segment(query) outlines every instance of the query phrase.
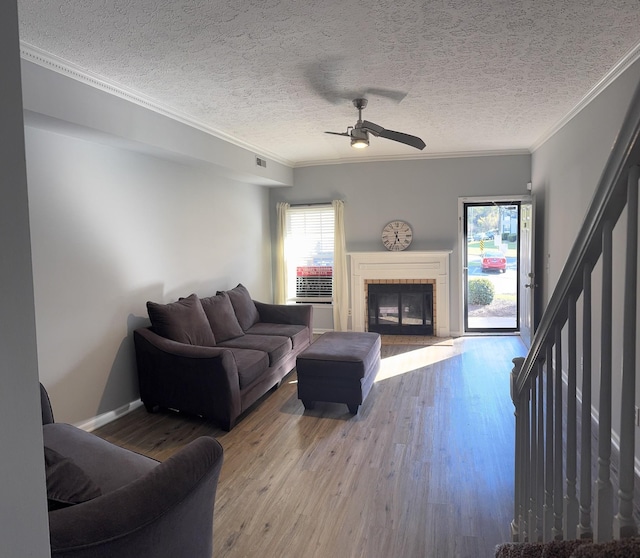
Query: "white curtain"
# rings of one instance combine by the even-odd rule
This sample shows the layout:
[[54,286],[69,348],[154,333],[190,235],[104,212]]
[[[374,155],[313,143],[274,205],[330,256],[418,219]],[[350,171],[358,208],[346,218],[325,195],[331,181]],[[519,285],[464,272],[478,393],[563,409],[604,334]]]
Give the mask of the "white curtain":
[[289,203],[283,202],[277,203],[277,234],[276,257],[276,270],[275,285],[274,300],[276,304],[285,304],[287,301],[287,287],[286,280],[287,274],[285,252],[286,222],[287,218],[287,211],[290,207]]
[[334,253],[333,276],[333,319],[335,331],[346,331],[348,327],[348,284],[346,254],[344,224],[344,202],[341,200],[333,200],[332,204],[335,214]]

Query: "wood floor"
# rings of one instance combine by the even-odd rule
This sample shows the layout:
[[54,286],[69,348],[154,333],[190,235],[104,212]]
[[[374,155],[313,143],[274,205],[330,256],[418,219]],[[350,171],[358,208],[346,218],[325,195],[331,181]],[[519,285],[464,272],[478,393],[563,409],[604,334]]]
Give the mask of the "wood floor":
[[496,544],[508,541],[513,508],[513,473],[514,421],[509,391],[510,359],[526,354],[519,337],[501,337],[468,337],[429,347],[383,345],[383,365],[377,381],[357,416],[350,415],[344,405],[318,403],[315,410],[306,412],[297,397],[295,372],[286,378],[281,387],[261,400],[229,433],[202,419],[171,413],[148,414],[142,407],[94,432],[119,445],[164,460],[189,441],[201,435],[215,436],[225,448],[225,459],[216,497],[214,528],[214,557],[321,558],[469,558],[493,556]]

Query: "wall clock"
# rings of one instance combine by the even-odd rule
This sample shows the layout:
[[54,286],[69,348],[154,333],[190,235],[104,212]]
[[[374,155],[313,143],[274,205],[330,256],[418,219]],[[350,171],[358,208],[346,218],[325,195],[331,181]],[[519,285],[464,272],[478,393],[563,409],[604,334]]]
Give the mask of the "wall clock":
[[383,244],[387,250],[394,251],[401,251],[406,249],[410,244],[412,240],[412,230],[409,224],[400,220],[396,220],[388,223],[383,229],[381,237]]

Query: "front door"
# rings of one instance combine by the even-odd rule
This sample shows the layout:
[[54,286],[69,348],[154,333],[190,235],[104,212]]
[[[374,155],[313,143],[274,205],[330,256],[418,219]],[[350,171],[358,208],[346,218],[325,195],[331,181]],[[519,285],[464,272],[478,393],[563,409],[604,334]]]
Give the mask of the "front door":
[[[519,288],[523,254],[521,238],[522,206],[530,197],[503,198],[461,198],[461,232],[463,280],[462,284],[464,333],[477,333],[519,332],[521,327],[522,294]],[[527,223],[531,223],[530,214],[527,214]],[[528,262],[532,259],[527,255]]]
[[519,288],[520,310],[520,335],[525,345],[530,347],[534,331],[534,325],[533,314],[535,290],[536,284],[533,264],[534,242],[534,232],[533,228],[534,218],[533,204],[530,202],[522,202],[520,208],[520,228],[519,241],[520,245]]

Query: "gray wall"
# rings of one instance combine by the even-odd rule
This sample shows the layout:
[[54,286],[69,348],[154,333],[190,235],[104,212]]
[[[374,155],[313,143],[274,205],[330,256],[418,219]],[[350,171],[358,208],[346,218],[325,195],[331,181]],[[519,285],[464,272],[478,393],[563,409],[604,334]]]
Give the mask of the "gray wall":
[[16,0],[8,0],[0,4],[0,110],[0,181],[2,200],[0,204],[0,288],[4,294],[0,320],[0,439],[3,454],[0,460],[0,536],[2,556],[21,557],[38,557],[49,556],[49,542],[46,509],[43,445],[39,397],[33,286],[31,275],[31,260],[27,187],[25,167],[17,13]]
[[204,297],[243,282],[257,300],[272,300],[268,189],[262,185],[291,183],[292,170],[273,162],[267,170],[255,166],[254,154],[140,106],[29,63],[23,62],[24,101],[26,112],[26,152],[36,321],[40,378],[49,391],[57,419],[91,428],[102,414],[126,408],[139,397],[131,333],[134,328],[148,323],[145,301],[169,302],[192,292]]
[[[294,172],[294,188],[275,188],[271,190],[272,223],[275,223],[275,206],[277,202],[308,203],[341,199],[345,200],[345,230],[347,251],[383,251],[380,236],[383,226],[392,219],[401,219],[411,223],[415,235],[409,250],[453,250],[451,257],[451,330],[455,333],[463,330],[459,320],[461,301],[458,287],[461,275],[458,241],[458,198],[465,196],[523,195],[528,193],[525,186],[530,180],[530,155],[516,155],[341,164],[298,168]],[[271,231],[275,239],[275,228]]]
[[40,378],[50,392],[57,420],[77,423],[117,408],[139,398],[131,333],[134,328],[147,323],[146,300],[168,302],[194,292],[203,297],[243,282],[257,299],[269,300],[271,295],[270,264],[268,193],[264,188],[221,179],[205,165],[191,166],[63,135],[43,129],[26,127],[26,138]]
[[[565,126],[532,154],[532,184],[536,202],[539,281],[542,285],[543,303],[548,302],[580,228],[628,106],[635,87],[640,83],[640,62],[636,62]],[[623,302],[621,297],[624,266],[624,246],[622,233],[626,222],[625,212],[614,231],[614,253],[613,350],[614,430],[619,431],[618,403],[620,392]],[[593,289],[593,321],[594,327],[591,344],[595,378],[594,385],[594,406],[597,417],[599,387],[600,331],[601,299],[599,295],[601,282],[601,266],[599,262],[592,275]],[[640,436],[636,435],[636,448],[640,448]],[[581,319],[580,303],[577,308]],[[582,343],[579,330],[578,343]]]

